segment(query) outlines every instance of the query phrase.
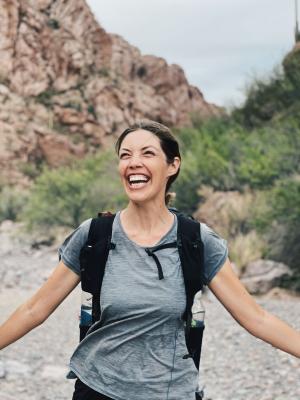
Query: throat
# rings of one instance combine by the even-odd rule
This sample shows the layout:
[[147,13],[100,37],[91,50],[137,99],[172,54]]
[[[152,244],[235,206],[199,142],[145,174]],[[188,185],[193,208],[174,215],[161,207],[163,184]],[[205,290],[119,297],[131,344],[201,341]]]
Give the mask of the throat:
[[123,230],[129,239],[138,244],[142,246],[146,246],[151,247],[155,245],[159,242],[161,238],[167,234],[173,226],[175,218],[175,215],[167,210],[167,213],[162,215],[155,213],[151,215],[147,215],[143,216],[138,213],[134,215],[127,209],[120,212],[120,223]]
[[157,245],[164,236],[168,233],[171,228],[171,227],[166,230],[167,229],[160,231],[150,233],[146,232],[129,231],[125,231],[123,226],[123,230],[128,238],[137,245],[145,247],[153,247]]

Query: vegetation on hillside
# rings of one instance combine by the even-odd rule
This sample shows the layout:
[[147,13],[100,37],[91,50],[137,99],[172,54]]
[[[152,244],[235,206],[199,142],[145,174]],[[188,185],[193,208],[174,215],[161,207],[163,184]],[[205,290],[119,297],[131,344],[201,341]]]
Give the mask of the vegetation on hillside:
[[[278,70],[267,80],[255,80],[248,90],[248,96],[243,107],[233,110],[230,116],[201,123],[192,129],[185,129],[178,133],[183,149],[183,161],[181,178],[176,184],[176,206],[190,213],[194,212],[205,199],[198,190],[203,184],[208,185],[216,191],[237,191],[242,194],[250,192],[255,193],[256,201],[246,207],[251,207],[246,221],[240,221],[240,234],[243,234],[244,244],[250,232],[254,232],[258,243],[264,241],[268,246],[262,246],[261,256],[284,262],[293,268],[298,275],[298,279],[288,282],[288,286],[300,290],[300,119],[300,50],[288,55],[284,61],[282,69]],[[233,248],[236,240],[241,240],[239,235],[229,238]]]

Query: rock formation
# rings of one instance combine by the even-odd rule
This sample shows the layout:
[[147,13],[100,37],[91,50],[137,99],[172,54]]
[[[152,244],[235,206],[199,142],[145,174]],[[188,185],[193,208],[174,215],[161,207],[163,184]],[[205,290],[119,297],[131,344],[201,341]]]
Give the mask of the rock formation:
[[164,59],[148,55],[142,55],[138,49],[132,46],[119,36],[106,33],[99,25],[84,0],[0,0],[0,164],[2,171],[2,181],[11,183],[22,182],[25,186],[31,179],[24,180],[25,176],[30,177],[36,167],[42,163],[55,167],[69,162],[72,157],[81,157],[95,151],[107,141],[111,135],[117,135],[127,126],[137,119],[148,118],[160,121],[170,126],[190,125],[192,113],[203,117],[220,114],[219,108],[206,102],[198,89],[189,85],[182,69],[176,65],[168,65]]
[[262,294],[266,293],[273,288],[281,284],[282,281],[287,277],[292,276],[292,272],[290,268],[286,265],[282,263],[276,262],[272,260],[264,260],[260,259],[252,262],[248,264],[243,273],[241,277],[242,282],[250,293],[255,294]]

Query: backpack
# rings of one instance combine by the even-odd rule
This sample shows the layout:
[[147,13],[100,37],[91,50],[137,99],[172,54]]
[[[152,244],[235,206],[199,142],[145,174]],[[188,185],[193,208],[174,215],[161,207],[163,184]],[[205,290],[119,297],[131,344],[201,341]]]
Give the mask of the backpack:
[[[182,356],[185,358],[192,357],[197,369],[199,369],[203,331],[204,331],[204,325],[199,327],[191,327],[192,314],[191,309],[195,294],[203,288],[204,281],[203,270],[203,261],[204,251],[200,231],[200,223],[192,218],[185,215],[174,208],[169,209],[177,215],[178,225],[176,241],[145,249],[148,256],[152,256],[157,266],[159,279],[163,279],[163,274],[161,266],[155,252],[160,249],[170,247],[178,247],[186,292],[186,309],[182,317],[185,322],[185,337],[188,354]],[[80,254],[81,284],[83,293],[88,296],[91,301],[91,306],[82,304],[81,308],[80,329],[80,341],[84,339],[86,335],[98,329],[101,314],[100,299],[100,292],[106,264],[110,250],[114,249],[117,246],[111,241],[112,233],[112,226],[115,215],[110,213],[99,213],[97,218],[92,219],[87,240],[85,244],[81,249]]]

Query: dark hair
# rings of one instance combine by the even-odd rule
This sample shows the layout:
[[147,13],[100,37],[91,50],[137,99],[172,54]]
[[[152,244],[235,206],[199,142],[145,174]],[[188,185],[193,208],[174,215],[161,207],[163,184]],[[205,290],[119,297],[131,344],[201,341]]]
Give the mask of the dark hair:
[[[169,128],[162,124],[151,120],[146,120],[135,123],[123,131],[117,140],[115,145],[115,149],[118,155],[122,143],[124,139],[129,133],[142,129],[150,132],[156,136],[160,140],[160,144],[163,151],[166,156],[166,160],[169,165],[174,161],[174,158],[178,156],[181,161],[181,157],[179,149],[179,145],[177,141]],[[176,179],[180,171],[180,166],[178,170],[174,175],[169,177],[166,187],[165,201],[167,206],[171,199],[174,195],[168,192],[172,184]]]

